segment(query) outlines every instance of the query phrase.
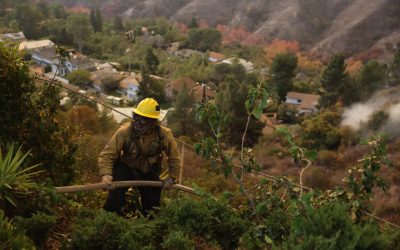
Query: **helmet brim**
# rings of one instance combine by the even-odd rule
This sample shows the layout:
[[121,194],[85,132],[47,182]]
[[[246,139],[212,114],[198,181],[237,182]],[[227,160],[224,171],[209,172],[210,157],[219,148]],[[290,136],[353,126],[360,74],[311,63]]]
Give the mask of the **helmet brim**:
[[141,112],[135,108],[134,107],[133,112],[141,116],[155,119],[159,119],[160,117],[160,115],[152,115],[146,114]]

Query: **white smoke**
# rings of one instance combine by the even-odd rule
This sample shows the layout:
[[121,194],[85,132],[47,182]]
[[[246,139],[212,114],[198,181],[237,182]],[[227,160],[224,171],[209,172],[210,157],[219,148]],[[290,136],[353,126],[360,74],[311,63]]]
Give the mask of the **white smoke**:
[[370,120],[372,114],[377,111],[384,110],[389,116],[387,123],[383,125],[381,130],[395,136],[400,134],[400,88],[391,88],[380,91],[372,96],[368,101],[361,103],[357,103],[353,105],[348,108],[346,108],[342,116],[342,126],[349,126],[355,130],[359,130],[362,124]]

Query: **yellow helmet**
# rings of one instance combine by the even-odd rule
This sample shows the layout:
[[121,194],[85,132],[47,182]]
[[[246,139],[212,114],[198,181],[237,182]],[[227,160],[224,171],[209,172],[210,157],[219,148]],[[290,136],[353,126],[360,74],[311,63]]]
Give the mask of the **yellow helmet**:
[[158,102],[152,98],[146,98],[140,102],[137,106],[137,107],[133,109],[133,112],[141,116],[147,117],[150,118],[159,119],[160,115],[160,108]]

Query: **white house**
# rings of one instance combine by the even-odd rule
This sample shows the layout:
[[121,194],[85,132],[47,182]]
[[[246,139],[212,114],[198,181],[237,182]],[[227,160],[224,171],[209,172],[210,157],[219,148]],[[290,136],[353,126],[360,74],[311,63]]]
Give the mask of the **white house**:
[[67,68],[68,72],[72,72],[76,70],[83,70],[92,71],[96,69],[95,63],[87,57],[82,55],[70,54],[70,59],[66,61],[65,65]]
[[[64,66],[59,65],[59,61],[57,53],[56,55],[55,47],[45,47],[41,48],[35,49],[31,51],[32,60],[36,62],[39,65],[45,67],[51,67],[51,71],[54,75],[57,69],[57,73],[59,75],[65,75],[67,72],[67,68]],[[58,71],[57,68],[58,66]]]

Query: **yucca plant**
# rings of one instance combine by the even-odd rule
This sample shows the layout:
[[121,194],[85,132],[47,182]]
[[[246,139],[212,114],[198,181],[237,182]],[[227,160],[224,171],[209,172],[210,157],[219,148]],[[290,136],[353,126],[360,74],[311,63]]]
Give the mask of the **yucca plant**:
[[[33,177],[43,171],[33,171],[38,165],[27,167],[24,166],[23,163],[25,159],[30,153],[22,154],[21,147],[15,152],[13,143],[8,149],[8,150],[4,158],[0,147],[0,201],[6,201],[16,207],[16,195],[26,194],[32,189],[39,186],[34,182]],[[4,203],[1,204],[3,207]]]

